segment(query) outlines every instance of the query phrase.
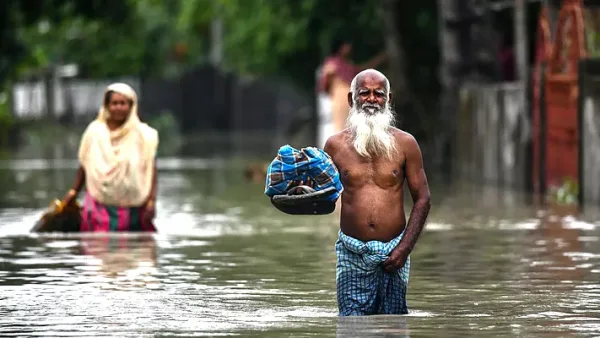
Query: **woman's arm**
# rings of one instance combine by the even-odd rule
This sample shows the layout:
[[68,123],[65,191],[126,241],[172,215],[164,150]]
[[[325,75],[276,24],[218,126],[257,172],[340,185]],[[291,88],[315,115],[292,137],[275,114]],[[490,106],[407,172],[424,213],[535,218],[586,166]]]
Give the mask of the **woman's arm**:
[[77,171],[75,181],[72,188],[69,191],[63,199],[63,205],[67,205],[71,204],[81,190],[85,183],[85,171],[83,167],[84,166],[80,166]]
[[157,173],[156,160],[155,160],[153,168],[152,180],[152,184],[149,196],[146,202],[146,205],[149,205],[154,206],[156,200],[157,188]]
[[157,191],[157,174],[156,161],[155,159],[152,177],[152,184],[150,193],[148,198],[144,206],[143,221],[149,225],[156,214],[155,209],[155,203]]
[[76,176],[76,178],[74,184],[72,188],[76,193],[79,193],[83,187],[85,183],[85,179],[86,175],[83,166],[80,166],[77,171]]

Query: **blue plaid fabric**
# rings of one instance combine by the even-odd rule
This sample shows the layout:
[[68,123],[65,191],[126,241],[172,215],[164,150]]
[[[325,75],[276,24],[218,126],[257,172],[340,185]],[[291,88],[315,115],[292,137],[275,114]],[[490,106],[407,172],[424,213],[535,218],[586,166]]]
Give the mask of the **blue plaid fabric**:
[[399,244],[403,234],[386,243],[375,241],[363,242],[347,235],[340,231],[335,247],[337,256],[336,279],[338,308],[340,316],[352,316],[382,314],[407,314],[406,291],[408,283],[410,267],[410,256],[403,268],[392,274],[385,272],[381,264],[387,259],[389,254]]
[[305,183],[307,178],[311,178],[315,184],[314,189],[318,191],[334,186],[337,192],[327,197],[328,201],[336,201],[343,190],[338,171],[328,154],[322,150],[314,147],[309,147],[298,150],[286,144],[280,148],[276,157],[269,166],[266,177],[265,194],[270,197],[277,195],[286,194],[288,190],[292,187],[294,182],[303,180]]

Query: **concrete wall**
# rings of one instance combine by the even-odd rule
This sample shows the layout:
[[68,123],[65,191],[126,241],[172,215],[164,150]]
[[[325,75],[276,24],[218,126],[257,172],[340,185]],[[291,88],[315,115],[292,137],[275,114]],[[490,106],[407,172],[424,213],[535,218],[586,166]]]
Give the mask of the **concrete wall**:
[[579,174],[580,202],[597,205],[600,204],[600,61],[594,60],[585,60],[580,65],[580,93],[579,103],[580,153],[579,163],[580,167]]
[[475,181],[494,183],[503,186],[524,190],[530,189],[531,179],[530,159],[531,129],[530,117],[519,100],[520,92],[524,89],[517,83],[502,83],[500,84],[488,84],[468,85],[461,88],[459,110],[457,116],[457,131],[454,152],[454,171],[462,178]]

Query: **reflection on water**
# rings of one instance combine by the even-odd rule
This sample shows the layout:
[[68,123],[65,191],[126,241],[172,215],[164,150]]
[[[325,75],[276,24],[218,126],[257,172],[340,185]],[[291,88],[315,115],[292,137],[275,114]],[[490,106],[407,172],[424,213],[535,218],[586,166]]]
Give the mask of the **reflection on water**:
[[133,237],[120,235],[118,236],[110,236],[103,235],[99,236],[82,237],[78,247],[80,254],[93,257],[95,262],[84,269],[85,272],[96,273],[107,278],[112,278],[117,286],[128,285],[148,286],[149,283],[155,281],[151,276],[156,270],[156,243],[153,237],[149,236],[139,236]]
[[410,332],[407,323],[407,318],[404,316],[386,316],[376,315],[378,316],[354,317],[339,317],[337,320],[336,337],[410,337]]
[[50,199],[62,195],[72,182],[74,167],[25,166],[12,163],[1,164],[0,176],[5,184],[0,194],[0,336],[112,336],[267,336],[394,337],[429,336],[460,337],[481,334],[492,336],[582,336],[600,332],[600,256],[598,212],[591,210],[580,216],[565,207],[542,211],[529,205],[525,195],[466,185],[433,189],[434,205],[429,224],[414,253],[408,296],[410,315],[338,318],[335,297],[335,258],[333,247],[337,230],[335,216],[288,217],[273,209],[262,194],[263,186],[245,182],[240,167],[230,163],[198,161],[173,161],[160,167],[157,234],[147,235],[34,235],[27,233]]

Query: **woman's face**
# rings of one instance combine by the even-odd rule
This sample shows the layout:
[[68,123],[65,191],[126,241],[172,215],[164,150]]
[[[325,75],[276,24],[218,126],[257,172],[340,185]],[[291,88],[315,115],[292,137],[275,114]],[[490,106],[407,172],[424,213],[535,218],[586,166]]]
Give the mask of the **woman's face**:
[[116,122],[124,122],[128,117],[130,113],[131,109],[131,100],[125,96],[115,92],[109,94],[107,106],[110,113],[110,119]]

